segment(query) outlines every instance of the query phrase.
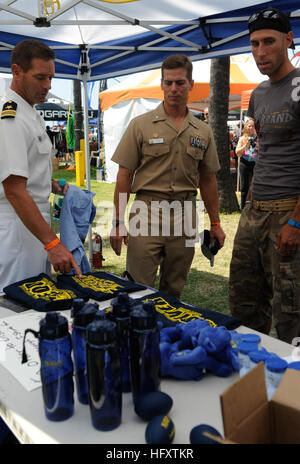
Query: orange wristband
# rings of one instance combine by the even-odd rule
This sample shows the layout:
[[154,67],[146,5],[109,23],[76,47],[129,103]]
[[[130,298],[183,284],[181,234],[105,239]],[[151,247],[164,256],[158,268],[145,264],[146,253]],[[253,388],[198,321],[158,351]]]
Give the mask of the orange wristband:
[[60,243],[60,242],[59,238],[57,238],[55,239],[51,242],[44,246],[45,250],[48,251],[54,247],[58,244]]
[[221,223],[220,225],[220,222],[212,222],[211,224],[211,228],[213,226],[220,227]]

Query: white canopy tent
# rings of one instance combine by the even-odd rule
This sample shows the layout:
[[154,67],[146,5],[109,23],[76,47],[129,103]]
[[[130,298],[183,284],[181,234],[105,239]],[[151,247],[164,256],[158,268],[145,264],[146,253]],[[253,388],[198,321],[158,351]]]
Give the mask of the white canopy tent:
[[10,86],[11,82],[11,78],[9,75],[9,77],[4,74],[0,74],[0,95],[3,95]]

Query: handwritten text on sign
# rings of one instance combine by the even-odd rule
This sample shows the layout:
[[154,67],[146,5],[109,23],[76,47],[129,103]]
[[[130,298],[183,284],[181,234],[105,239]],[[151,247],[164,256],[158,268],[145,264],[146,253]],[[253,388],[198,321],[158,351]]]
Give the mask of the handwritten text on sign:
[[38,339],[29,333],[26,338],[26,345],[27,363],[22,364],[22,356],[24,332],[28,328],[39,331],[39,320],[45,317],[45,313],[38,313],[35,311],[28,311],[9,317],[0,319],[0,364],[10,372],[23,386],[27,391],[31,391],[37,388],[41,387],[40,372],[40,362],[38,350]]

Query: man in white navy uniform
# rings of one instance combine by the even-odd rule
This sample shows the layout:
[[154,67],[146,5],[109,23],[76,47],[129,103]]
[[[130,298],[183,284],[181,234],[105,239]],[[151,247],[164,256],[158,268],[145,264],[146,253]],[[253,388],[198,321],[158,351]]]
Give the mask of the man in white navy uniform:
[[54,75],[54,52],[42,42],[35,40],[25,40],[17,45],[12,52],[11,57],[12,83],[6,94],[0,101],[0,138],[1,142],[0,163],[0,291],[7,285],[41,273],[50,271],[50,261],[55,271],[68,272],[73,268],[79,276],[80,270],[70,251],[61,243],[50,226],[50,205],[48,200],[51,192],[56,193],[60,191],[59,182],[51,180],[51,144],[45,128],[45,123],[34,107],[38,103],[43,103],[51,86],[51,80]]

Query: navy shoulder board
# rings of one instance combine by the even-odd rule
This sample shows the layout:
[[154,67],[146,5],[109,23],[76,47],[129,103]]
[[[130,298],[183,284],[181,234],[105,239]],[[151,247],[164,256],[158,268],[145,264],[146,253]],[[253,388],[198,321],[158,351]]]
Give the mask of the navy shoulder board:
[[11,100],[10,100],[4,104],[2,109],[1,118],[1,119],[10,118],[14,118],[16,115],[17,103]]

